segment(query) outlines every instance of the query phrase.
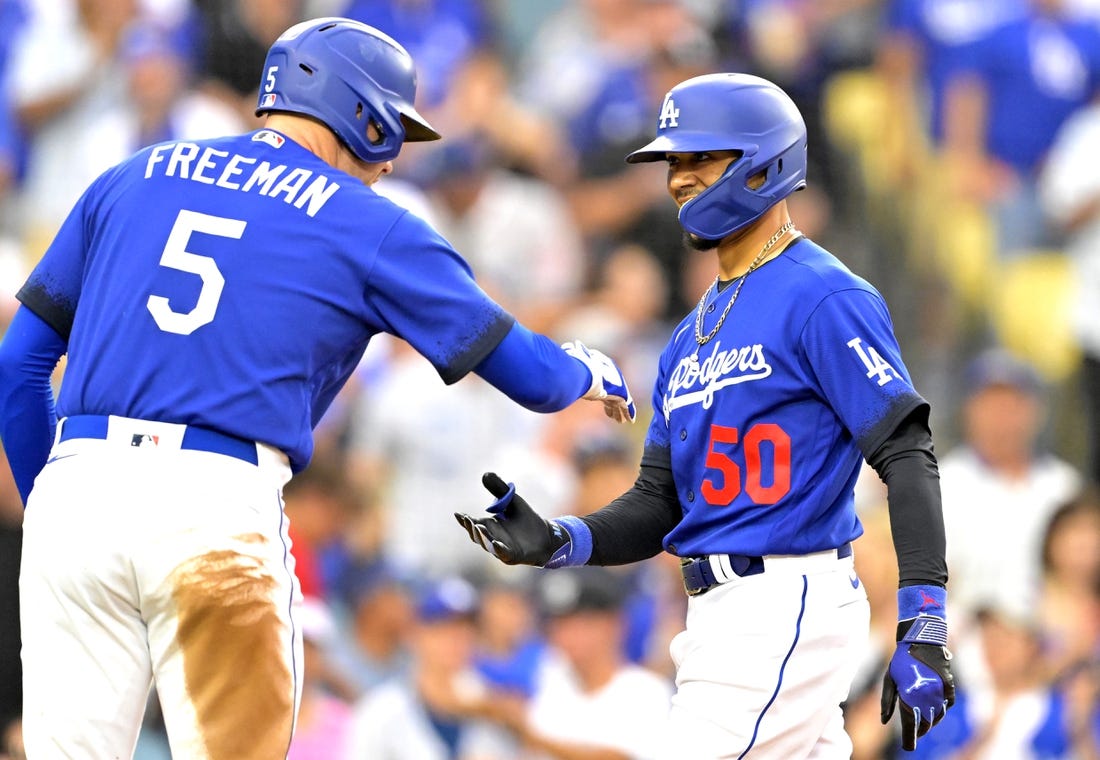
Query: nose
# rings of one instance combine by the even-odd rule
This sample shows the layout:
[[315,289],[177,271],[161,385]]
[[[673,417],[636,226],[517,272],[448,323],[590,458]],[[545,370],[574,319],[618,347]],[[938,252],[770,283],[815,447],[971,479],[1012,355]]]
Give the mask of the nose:
[[685,169],[677,167],[670,167],[668,173],[667,182],[669,193],[678,200],[685,195],[691,194],[698,183],[697,178],[694,173]]
[[676,186],[682,186],[695,183],[695,176],[690,172],[680,168],[670,168],[668,175],[668,184]]

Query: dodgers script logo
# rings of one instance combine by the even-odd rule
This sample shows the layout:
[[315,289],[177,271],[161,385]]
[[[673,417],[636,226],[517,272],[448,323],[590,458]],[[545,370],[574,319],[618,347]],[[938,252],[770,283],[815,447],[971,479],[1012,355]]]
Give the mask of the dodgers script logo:
[[763,379],[771,375],[773,371],[764,354],[763,346],[758,344],[722,351],[720,341],[715,341],[713,352],[701,362],[695,354],[682,359],[676,368],[672,371],[663,403],[664,416],[667,422],[672,410],[694,404],[701,404],[705,410],[712,406],[715,392],[725,387],[745,382]]

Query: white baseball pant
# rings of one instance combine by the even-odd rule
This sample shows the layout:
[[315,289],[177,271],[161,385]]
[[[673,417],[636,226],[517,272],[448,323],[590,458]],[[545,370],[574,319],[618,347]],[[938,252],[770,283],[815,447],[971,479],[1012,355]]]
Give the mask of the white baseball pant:
[[302,647],[295,611],[301,601],[280,493],[291,473],[284,455],[257,445],[257,465],[221,454],[180,448],[184,426],[111,417],[106,439],[58,440],[31,494],[25,516],[20,591],[26,749],[30,758],[131,758],[154,678],[174,758],[229,760],[285,758],[300,698]]
[[686,627],[669,645],[677,671],[668,738],[662,758],[774,760],[849,760],[852,750],[840,706],[847,697],[862,652],[868,644],[870,614],[866,594],[855,573],[851,556],[838,559],[836,550],[804,556],[764,558],[764,573],[733,579],[689,599]]

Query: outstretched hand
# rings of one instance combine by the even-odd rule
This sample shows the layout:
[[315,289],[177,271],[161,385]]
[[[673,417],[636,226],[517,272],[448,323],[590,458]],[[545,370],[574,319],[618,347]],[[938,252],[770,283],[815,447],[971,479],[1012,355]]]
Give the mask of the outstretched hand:
[[606,415],[619,423],[634,422],[636,418],[636,407],[622,373],[611,359],[600,351],[589,348],[579,341],[571,341],[562,344],[562,350],[585,365],[592,375],[592,385],[583,398],[602,401]]
[[511,565],[520,564],[551,568],[585,564],[592,555],[592,533],[580,517],[566,516],[547,521],[540,517],[515,490],[514,485],[503,481],[497,474],[490,472],[483,475],[482,483],[497,500],[487,508],[489,516],[476,519],[465,513],[455,513],[455,517],[473,541],[502,562]]
[[556,551],[569,541],[568,534],[558,526],[543,519],[515,491],[514,485],[506,483],[495,473],[490,472],[483,475],[482,482],[485,487],[497,500],[487,508],[489,516],[478,518],[462,513],[455,513],[455,517],[473,541],[502,562],[511,565],[521,564],[539,566],[544,566]]

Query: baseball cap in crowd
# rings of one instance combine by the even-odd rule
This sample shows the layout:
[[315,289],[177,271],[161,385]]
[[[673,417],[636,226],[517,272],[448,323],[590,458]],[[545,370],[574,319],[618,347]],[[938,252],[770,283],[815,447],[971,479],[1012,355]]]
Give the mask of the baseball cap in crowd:
[[584,566],[546,572],[539,580],[538,591],[538,608],[544,616],[553,618],[583,612],[611,612],[621,610],[624,605],[626,593],[625,583],[615,572],[596,566]]
[[478,595],[475,587],[463,578],[453,575],[433,582],[423,589],[418,597],[416,606],[417,618],[422,622],[439,622],[456,618],[471,619],[478,613]]
[[446,141],[427,149],[403,174],[418,186],[430,188],[449,180],[469,181],[471,176],[481,173],[493,164],[494,158],[486,137],[473,136]]
[[129,62],[139,61],[151,57],[172,57],[188,64],[193,62],[195,53],[186,28],[174,28],[150,21],[140,21],[128,27],[123,37],[120,52],[124,61]]
[[338,598],[350,609],[371,598],[381,591],[394,588],[410,593],[414,583],[410,574],[403,571],[394,564],[384,560],[372,560],[352,564],[341,572],[335,585]]
[[1037,594],[1017,589],[1004,588],[992,593],[988,593],[977,599],[974,608],[973,617],[979,623],[998,621],[1005,625],[1039,634],[1042,630],[1042,624],[1038,611]]
[[988,388],[997,386],[1013,388],[1029,395],[1040,395],[1043,390],[1043,381],[1034,367],[1005,350],[998,348],[986,349],[970,362],[965,371],[964,378],[967,395],[972,395]]

